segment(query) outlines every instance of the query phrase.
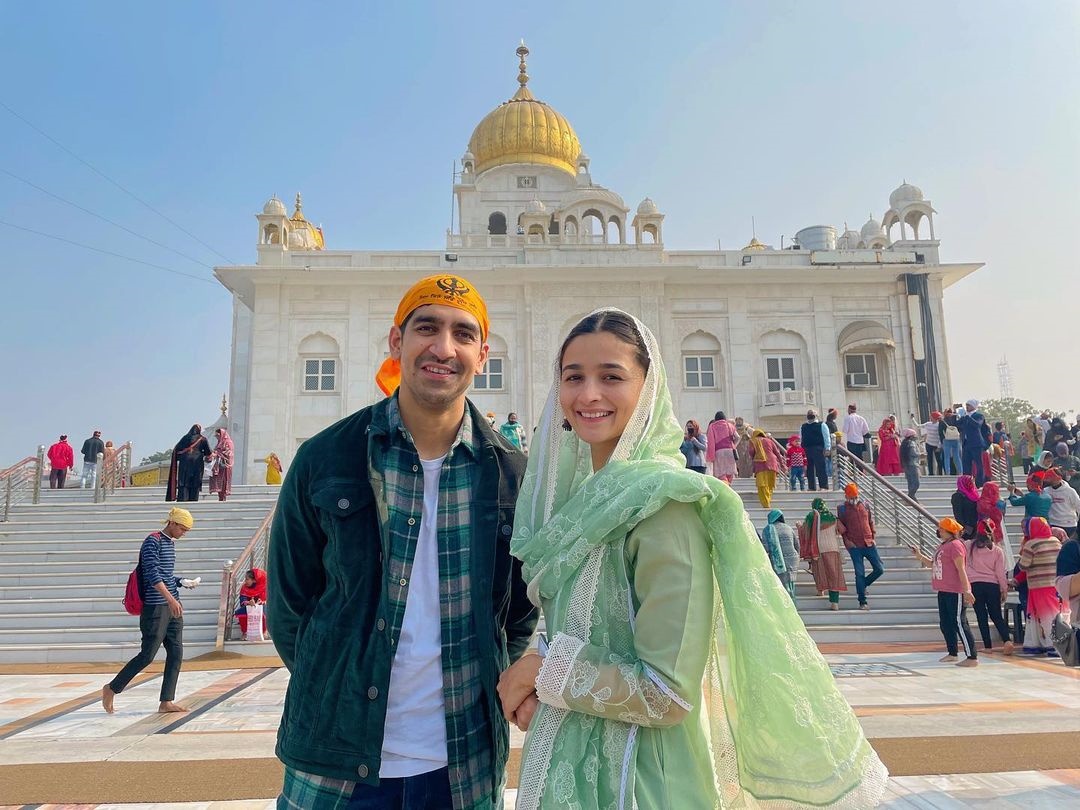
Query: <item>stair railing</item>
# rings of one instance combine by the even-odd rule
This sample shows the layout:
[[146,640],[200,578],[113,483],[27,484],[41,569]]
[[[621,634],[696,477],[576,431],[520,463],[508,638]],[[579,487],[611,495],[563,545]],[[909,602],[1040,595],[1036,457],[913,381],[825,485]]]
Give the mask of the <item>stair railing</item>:
[[102,453],[98,453],[98,473],[94,493],[94,503],[104,502],[109,494],[113,493],[118,486],[122,488],[126,487],[130,476],[133,446],[130,440],[114,450],[112,455],[107,457]]
[[264,519],[244,549],[235,560],[226,560],[223,567],[215,648],[222,651],[226,641],[234,640],[233,627],[238,627],[234,619],[234,613],[238,605],[239,595],[248,571],[254,568],[266,569],[270,531],[276,508],[276,503]]
[[0,522],[7,522],[13,506],[29,498],[34,505],[40,502],[41,485],[44,467],[45,446],[40,445],[36,456],[27,457],[8,468],[0,471]]
[[1014,483],[1014,476],[1011,463],[1011,456],[1007,449],[1000,449],[995,445],[989,449],[991,474],[994,481],[998,483],[1003,489]]
[[876,524],[892,525],[898,545],[907,545],[925,566],[930,565],[939,542],[937,535],[938,519],[922,506],[892,484],[869,465],[842,446],[834,446],[834,471],[833,486],[840,492],[848,482],[855,482],[859,487],[861,498],[870,504]]

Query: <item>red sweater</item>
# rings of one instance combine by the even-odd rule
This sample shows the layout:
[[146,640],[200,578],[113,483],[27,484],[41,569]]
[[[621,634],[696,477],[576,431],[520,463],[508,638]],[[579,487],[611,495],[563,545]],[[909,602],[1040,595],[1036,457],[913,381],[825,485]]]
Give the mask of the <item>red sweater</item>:
[[843,538],[845,548],[857,547],[862,548],[874,546],[875,528],[870,508],[860,500],[854,503],[844,502],[837,511],[838,530]]
[[786,452],[787,467],[806,467],[806,457],[805,450],[800,446],[797,447],[788,445]]

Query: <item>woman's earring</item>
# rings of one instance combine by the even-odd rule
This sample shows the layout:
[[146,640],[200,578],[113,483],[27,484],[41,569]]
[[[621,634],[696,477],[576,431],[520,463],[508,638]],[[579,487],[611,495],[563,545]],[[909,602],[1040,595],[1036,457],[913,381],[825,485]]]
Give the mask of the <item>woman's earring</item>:
[[564,431],[571,432],[572,428],[568,420],[564,418],[562,425]]

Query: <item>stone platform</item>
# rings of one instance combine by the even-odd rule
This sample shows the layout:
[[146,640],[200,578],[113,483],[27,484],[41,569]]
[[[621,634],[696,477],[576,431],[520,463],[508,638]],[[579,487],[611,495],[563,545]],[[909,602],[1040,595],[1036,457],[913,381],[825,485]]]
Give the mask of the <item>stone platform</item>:
[[[160,670],[150,670],[116,700],[116,714],[106,716],[99,703],[100,687],[114,674],[97,664],[0,668],[0,806],[51,805],[98,807],[150,806],[268,808],[280,782],[281,766],[273,757],[274,739],[289,674],[275,658],[238,658],[188,662],[180,678],[178,700],[192,710],[182,715],[156,714]],[[937,662],[942,651],[929,645],[823,646],[840,686],[892,774],[886,808],[1037,808],[1080,806],[1080,675],[1055,661],[983,655],[978,668],[964,669]],[[507,807],[513,806],[522,735],[514,733]]]

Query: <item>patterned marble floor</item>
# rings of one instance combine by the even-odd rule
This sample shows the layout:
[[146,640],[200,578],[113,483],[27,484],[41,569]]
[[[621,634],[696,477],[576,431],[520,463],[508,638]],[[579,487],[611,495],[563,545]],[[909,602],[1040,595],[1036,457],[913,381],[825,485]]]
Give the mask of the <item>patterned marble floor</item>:
[[[116,699],[116,714],[105,715],[98,701],[99,689],[111,675],[0,675],[0,777],[4,767],[48,763],[144,763],[157,761],[272,758],[275,734],[289,674],[281,667],[182,672],[177,699],[193,710],[184,715],[157,715],[160,675],[148,675]],[[976,669],[962,669],[938,662],[939,653],[883,651],[877,654],[828,654],[839,684],[871,739],[955,737],[1050,732],[1080,733],[1080,676],[1055,662],[984,657]],[[1010,772],[904,776],[891,778],[885,808],[1026,808],[1080,806],[1080,770],[1014,771]],[[253,800],[170,804],[62,805],[68,807],[268,808],[270,796],[254,796]],[[512,746],[521,749],[522,735],[513,733]],[[507,793],[507,807],[513,807],[514,790]],[[992,762],[974,770],[995,770]]]

